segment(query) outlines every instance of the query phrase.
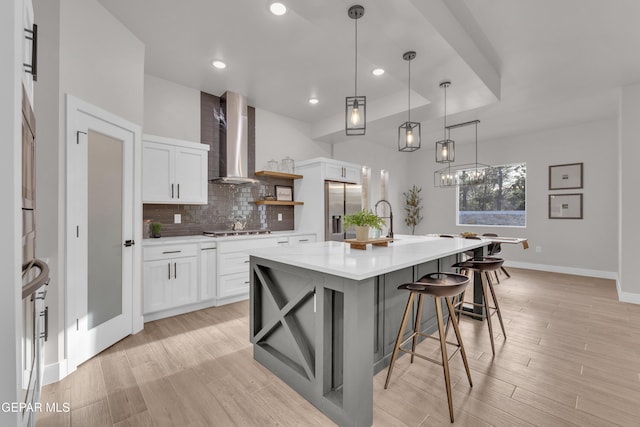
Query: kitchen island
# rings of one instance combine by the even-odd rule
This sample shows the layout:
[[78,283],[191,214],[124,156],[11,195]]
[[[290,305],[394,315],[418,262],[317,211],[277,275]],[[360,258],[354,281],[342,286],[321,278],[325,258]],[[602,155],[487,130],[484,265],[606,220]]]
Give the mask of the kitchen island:
[[[397,290],[398,285],[415,280],[427,273],[437,271],[452,271],[451,265],[458,261],[462,253],[469,251],[481,256],[489,240],[449,239],[434,237],[400,236],[387,247],[369,247],[365,250],[352,249],[343,242],[321,242],[300,247],[259,249],[251,251],[250,334],[255,359],[280,378],[338,424],[346,426],[370,426],[373,418],[373,376],[388,365],[408,294]],[[434,304],[424,304],[421,321],[423,329],[436,330]]]

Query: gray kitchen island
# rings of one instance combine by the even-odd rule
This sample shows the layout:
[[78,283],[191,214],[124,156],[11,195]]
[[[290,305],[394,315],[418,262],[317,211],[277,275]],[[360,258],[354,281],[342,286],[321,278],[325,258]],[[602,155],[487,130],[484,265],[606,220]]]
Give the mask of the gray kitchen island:
[[[437,271],[452,271],[451,265],[458,261],[462,253],[469,251],[481,256],[490,241],[420,236],[400,236],[387,247],[369,247],[365,250],[353,249],[343,242],[323,242],[299,246],[251,250],[250,337],[254,351],[254,358],[338,424],[344,426],[371,426],[373,419],[373,376],[388,365],[408,294],[397,290],[398,285],[413,281],[427,273]],[[434,304],[424,304],[421,320],[423,329],[436,330]]]

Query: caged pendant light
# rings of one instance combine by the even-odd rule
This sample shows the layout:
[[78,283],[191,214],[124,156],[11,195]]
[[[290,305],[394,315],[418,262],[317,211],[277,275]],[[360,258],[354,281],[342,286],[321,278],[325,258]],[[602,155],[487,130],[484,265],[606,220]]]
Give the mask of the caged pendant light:
[[353,5],[348,10],[348,16],[355,21],[355,96],[346,97],[345,116],[345,131],[347,136],[358,135],[365,135],[366,131],[366,96],[357,96],[357,20],[364,15],[364,7],[360,5]]
[[449,138],[450,131],[447,127],[446,122],[446,89],[451,85],[451,81],[442,81],[439,86],[444,89],[444,133],[443,140],[436,142],[436,163],[449,163],[454,162],[455,156],[455,142]]
[[409,70],[408,77],[408,120],[399,126],[398,131],[398,150],[404,152],[410,152],[415,151],[421,148],[421,126],[419,122],[411,122],[411,106],[410,102],[411,84],[411,79],[410,66],[411,62],[416,56],[416,51],[410,51],[403,54],[403,59],[407,61]]

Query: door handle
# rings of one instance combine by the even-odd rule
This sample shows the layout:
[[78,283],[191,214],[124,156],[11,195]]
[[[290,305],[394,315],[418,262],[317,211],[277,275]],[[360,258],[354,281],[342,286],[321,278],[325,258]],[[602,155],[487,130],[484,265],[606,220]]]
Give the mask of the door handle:
[[25,66],[25,71],[29,72],[33,77],[33,81],[37,81],[37,44],[38,34],[37,25],[34,23],[32,29],[25,28],[24,30],[26,34],[25,37],[27,40],[31,40],[32,44],[31,64],[23,63],[24,68]]
[[126,240],[123,246],[128,247],[135,245],[135,241],[133,240]]

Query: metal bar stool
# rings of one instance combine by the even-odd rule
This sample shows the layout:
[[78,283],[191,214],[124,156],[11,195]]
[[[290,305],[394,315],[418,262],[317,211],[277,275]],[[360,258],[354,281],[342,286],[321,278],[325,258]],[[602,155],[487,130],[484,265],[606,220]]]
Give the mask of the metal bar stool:
[[[458,322],[461,314],[477,317],[487,321],[493,355],[495,355],[495,350],[493,330],[491,316],[497,313],[503,334],[506,340],[506,334],[499,306],[492,283],[491,273],[496,271],[503,265],[504,259],[493,257],[476,257],[454,264],[452,267],[460,269],[461,273],[466,271],[469,275],[472,272],[478,272],[481,278],[482,300],[482,304],[468,302],[465,304],[471,304],[475,306],[479,306],[483,308],[483,314],[475,313],[463,310],[462,306],[464,302],[464,291],[461,293],[459,301],[454,304],[454,310],[458,315]],[[490,306],[490,302],[488,298],[487,286],[491,294],[493,300],[494,306]]]
[[[469,282],[469,278],[464,275],[453,273],[431,273],[422,277],[416,282],[400,285],[397,289],[410,291],[409,297],[390,362],[384,388],[387,389],[395,362],[400,351],[411,354],[411,364],[415,356],[443,366],[451,423],[454,419],[449,367],[449,361],[459,350],[465,367],[470,386],[473,385],[464,347],[462,341],[458,325],[454,318],[454,308],[450,299],[464,292]],[[423,300],[424,294],[433,297],[435,304],[439,338],[434,337],[419,330]],[[440,341],[441,360],[436,360],[415,352],[418,336],[429,338]],[[457,344],[446,340],[441,300],[446,301],[450,322],[453,326],[457,340]],[[413,305],[414,297],[418,293],[418,309],[412,334],[401,342]],[[448,357],[446,343],[457,347],[452,354]],[[401,347],[412,339],[411,350]]]

